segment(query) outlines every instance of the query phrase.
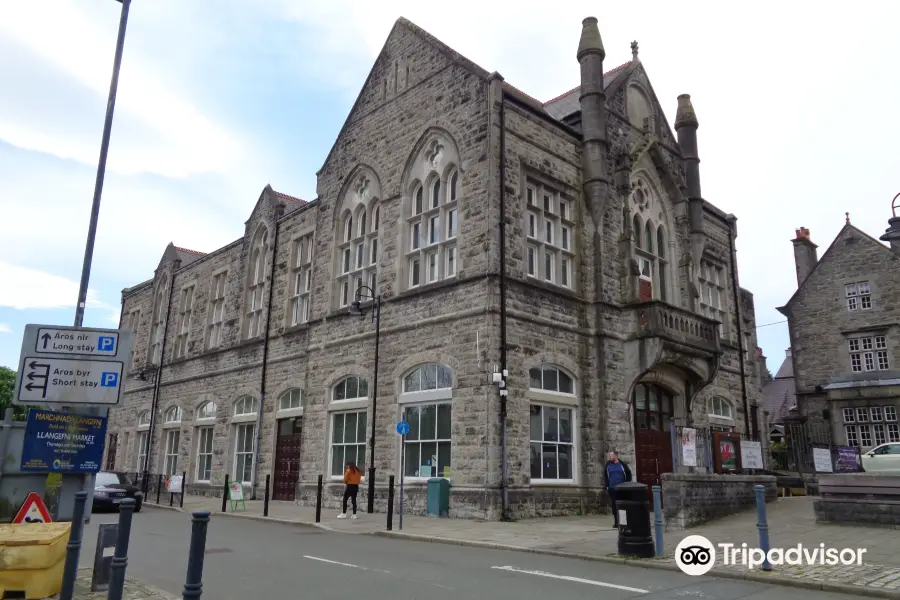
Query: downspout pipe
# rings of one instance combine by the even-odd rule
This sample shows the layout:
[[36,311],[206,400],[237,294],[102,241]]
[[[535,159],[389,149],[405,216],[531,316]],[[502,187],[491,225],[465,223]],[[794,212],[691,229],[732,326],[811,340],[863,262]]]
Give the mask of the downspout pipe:
[[[500,87],[500,114],[499,118],[500,132],[499,137],[500,153],[499,180],[500,187],[499,194],[499,254],[500,264],[499,268],[500,306],[500,341],[501,373],[507,373],[507,324],[506,301],[507,290],[505,273],[506,269],[506,158],[505,111],[506,99],[501,80]],[[505,521],[512,519],[509,513],[508,480],[507,394],[500,395],[501,456],[501,485],[502,507],[501,519]],[[508,391],[508,386],[504,386],[500,391]]]
[[148,474],[152,459],[152,452],[158,408],[160,386],[166,347],[168,327],[170,321],[172,301],[174,294],[175,272],[180,268],[181,260],[176,260],[173,262],[171,274],[169,281],[169,294],[166,309],[166,316],[163,328],[163,335],[161,343],[160,356],[160,361],[156,373],[151,407],[150,422],[148,431],[147,448],[145,459],[143,484],[146,486],[147,479],[146,474]]
[[278,244],[279,220],[284,214],[284,205],[278,204],[275,210],[275,220],[271,256],[271,263],[269,277],[269,285],[267,303],[260,385],[260,400],[258,405],[253,448],[253,465],[251,485],[251,500],[257,500],[257,486],[259,466],[259,453],[262,436],[262,418],[264,410],[266,395],[266,383],[272,307],[275,278],[276,261]]
[[742,398],[745,417],[745,433],[751,433],[753,437],[758,436],[758,431],[751,431],[751,415],[749,409],[746,382],[745,360],[744,347],[744,338],[742,322],[741,300],[737,283],[737,272],[736,253],[734,241],[736,233],[735,218],[729,215],[729,244],[731,263],[731,277],[732,291],[735,301],[736,327],[737,331],[740,373],[741,379]]

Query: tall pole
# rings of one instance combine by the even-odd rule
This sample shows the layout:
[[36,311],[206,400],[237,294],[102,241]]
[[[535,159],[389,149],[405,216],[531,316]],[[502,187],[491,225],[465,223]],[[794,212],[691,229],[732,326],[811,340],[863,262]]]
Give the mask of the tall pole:
[[103,185],[118,83],[118,79],[123,51],[126,26],[131,0],[118,0],[122,5],[112,77],[105,120],[91,213],[80,284],[79,293],[74,322],[75,327],[82,327],[89,281]]
[[376,326],[374,368],[372,416],[370,443],[370,455],[369,460],[370,464],[368,472],[368,485],[367,512],[371,514],[374,510],[375,480],[375,433],[376,421],[378,378],[379,354],[380,330],[380,296],[375,298],[374,309],[374,315]]

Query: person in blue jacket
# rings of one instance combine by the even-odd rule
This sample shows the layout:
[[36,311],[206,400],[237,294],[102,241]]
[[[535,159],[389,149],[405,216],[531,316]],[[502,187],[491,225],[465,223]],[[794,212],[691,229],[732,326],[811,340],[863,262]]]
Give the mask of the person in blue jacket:
[[617,452],[613,451],[608,454],[608,460],[605,466],[604,473],[604,481],[608,494],[614,519],[614,527],[618,527],[618,513],[616,505],[616,486],[622,483],[632,481],[632,474],[630,469],[627,464],[619,460]]

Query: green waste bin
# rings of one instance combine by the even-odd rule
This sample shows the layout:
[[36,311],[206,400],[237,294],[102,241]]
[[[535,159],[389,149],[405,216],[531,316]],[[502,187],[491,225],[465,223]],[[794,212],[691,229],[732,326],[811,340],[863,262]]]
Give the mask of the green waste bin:
[[442,478],[429,478],[427,485],[427,515],[430,517],[449,517],[449,480]]

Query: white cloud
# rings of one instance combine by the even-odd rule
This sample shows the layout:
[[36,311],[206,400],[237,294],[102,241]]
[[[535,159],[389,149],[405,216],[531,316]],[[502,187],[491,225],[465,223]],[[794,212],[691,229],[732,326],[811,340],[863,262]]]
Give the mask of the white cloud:
[[[226,172],[241,159],[241,146],[233,135],[198,111],[197,107],[174,91],[175,87],[153,71],[156,66],[152,60],[144,60],[140,45],[127,39],[119,81],[112,141],[116,151],[110,153],[107,169],[124,174],[150,172],[176,177],[205,172]],[[58,0],[49,13],[45,3],[28,0],[13,0],[0,3],[0,36],[14,41],[23,60],[31,53],[41,58],[40,68],[50,65],[95,94],[97,108],[105,108],[110,82],[112,59],[118,23],[118,4],[112,2],[96,19],[85,16],[87,5]],[[99,147],[99,129],[102,125],[102,115],[96,131],[77,137],[54,128],[49,121],[28,120],[23,124],[14,112],[0,119],[0,137],[21,148],[44,152],[96,166]],[[54,112],[70,110],[68,97],[46,99]],[[27,89],[29,80],[16,82]],[[15,95],[12,88],[5,93]]]
[[4,323],[0,323],[0,333],[12,333],[12,331],[9,325]]
[[[59,276],[37,270],[0,262],[0,281],[5,282],[0,288],[0,307],[6,307],[18,310],[72,308],[76,305],[79,287],[78,282]],[[100,301],[95,290],[89,289],[87,297],[87,307],[108,310],[119,309],[109,304]]]

